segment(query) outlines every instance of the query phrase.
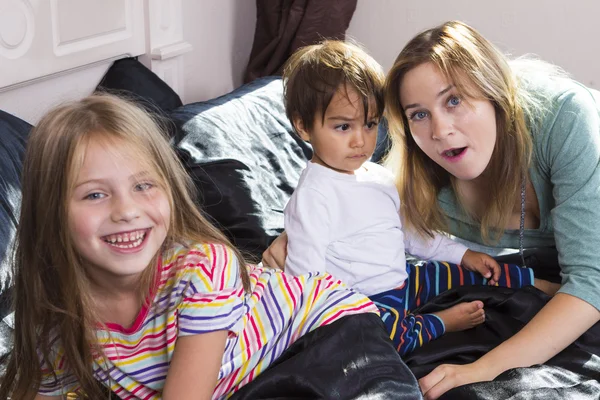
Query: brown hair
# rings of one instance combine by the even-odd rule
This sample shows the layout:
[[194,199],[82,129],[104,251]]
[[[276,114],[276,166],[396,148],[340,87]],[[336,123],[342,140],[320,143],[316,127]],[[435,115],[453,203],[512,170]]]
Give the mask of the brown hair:
[[[41,383],[40,352],[50,371],[55,371],[49,361],[53,343],[56,338],[65,350],[64,356],[70,372],[80,385],[82,394],[87,397],[96,398],[102,396],[102,389],[92,374],[92,359],[103,354],[96,341],[95,330],[98,320],[90,293],[90,282],[72,242],[68,224],[68,205],[77,171],[83,161],[86,144],[97,138],[131,146],[140,161],[148,164],[157,176],[158,183],[167,194],[171,208],[171,219],[163,249],[167,249],[171,243],[202,242],[222,243],[232,248],[241,265],[245,265],[242,257],[219,230],[209,223],[193,202],[193,185],[169,144],[159,124],[144,111],[129,101],[110,95],[93,95],[82,100],[60,106],[46,114],[32,131],[28,140],[23,170],[21,211],[16,240],[13,266],[15,275],[14,301],[15,315],[14,346],[0,390],[0,398],[33,398]],[[140,302],[149,294],[155,278],[156,268],[146,268],[139,285]],[[249,289],[248,270],[241,268],[244,288]],[[157,265],[158,253],[150,265]]]
[[[293,126],[295,119],[300,118],[305,129],[309,131],[313,128],[316,116],[320,113],[323,120],[327,109],[335,93],[342,87],[348,85],[357,91],[361,97],[364,109],[365,124],[370,117],[379,118],[383,111],[383,90],[385,75],[380,65],[362,49],[356,45],[342,41],[332,40],[326,40],[321,43],[301,48],[294,53],[286,63],[283,73],[286,114]],[[374,98],[376,108],[375,115],[369,115],[369,104]]]
[[430,234],[447,229],[447,222],[437,202],[437,197],[441,188],[450,184],[456,189],[454,177],[428,157],[417,145],[410,133],[408,121],[401,104],[400,91],[406,73],[419,65],[430,63],[437,67],[447,80],[455,85],[460,93],[467,98],[482,98],[490,101],[495,108],[497,136],[496,142],[491,159],[485,172],[488,183],[481,213],[477,215],[467,210],[472,217],[480,222],[482,239],[487,242],[492,235],[497,240],[506,226],[520,192],[522,178],[526,176],[532,153],[532,139],[527,124],[536,109],[535,100],[522,89],[505,56],[493,45],[472,28],[460,21],[450,21],[415,36],[402,50],[388,74],[385,89],[386,112],[392,144],[385,163],[394,170],[402,203],[404,217],[408,227],[422,234]]

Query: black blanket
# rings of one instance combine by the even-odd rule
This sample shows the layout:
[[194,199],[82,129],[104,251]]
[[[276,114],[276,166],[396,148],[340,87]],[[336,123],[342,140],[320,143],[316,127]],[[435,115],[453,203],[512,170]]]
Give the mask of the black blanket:
[[322,399],[384,399],[417,400],[422,398],[416,380],[395,351],[380,319],[374,314],[362,314],[343,318],[330,325],[319,328],[305,335],[297,341],[269,368],[260,374],[256,379],[233,395],[229,400]]
[[[405,357],[405,361],[416,377],[421,378],[442,363],[466,364],[473,361],[516,333],[544,306],[550,298],[532,286],[517,290],[503,288],[482,286],[457,288],[442,294],[416,311],[423,313],[434,312],[451,306],[459,302],[479,299],[485,302],[486,322],[471,330],[447,334]],[[600,398],[600,322],[583,335],[573,344],[543,365],[509,370],[499,376],[492,382],[485,382],[458,387],[448,392],[442,399],[480,400],[523,399],[579,399],[583,400]]]
[[[370,314],[343,319],[329,326],[320,328],[302,338],[286,351],[280,359],[254,381],[231,398],[237,400],[264,399],[421,399],[415,379],[390,349],[391,344],[381,330],[382,324]],[[480,286],[459,288],[444,293],[419,309],[420,313],[435,312],[461,302],[479,299],[485,302],[486,323],[468,331],[449,333],[408,355],[404,360],[416,378],[421,378],[442,363],[464,364],[474,361],[520,330],[548,301],[549,297],[531,286],[518,290],[495,287]],[[441,400],[530,400],[539,399],[562,400],[567,399],[600,400],[600,324],[596,324],[573,344],[543,365],[506,371],[493,381],[467,385],[453,389],[442,396]]]

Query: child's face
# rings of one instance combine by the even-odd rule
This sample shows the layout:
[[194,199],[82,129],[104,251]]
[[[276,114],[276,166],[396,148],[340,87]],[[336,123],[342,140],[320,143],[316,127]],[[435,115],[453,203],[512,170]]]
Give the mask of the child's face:
[[[376,117],[368,116],[366,125],[362,99],[352,87],[348,86],[337,89],[326,111],[324,121],[319,113],[315,118],[313,129],[309,131],[305,130],[298,121],[295,125],[297,130],[303,139],[310,142],[313,148],[313,162],[343,173],[352,174],[373,154],[377,138],[377,127],[378,121]],[[376,108],[374,99],[370,99],[369,112],[373,112]]]
[[74,190],[69,201],[69,226],[74,244],[94,280],[106,283],[133,283],[150,263],[166,238],[170,220],[170,203],[164,190],[157,185],[155,174],[139,162],[137,157],[128,150],[128,146],[117,146],[104,141],[92,140],[86,150],[84,162],[76,178]]

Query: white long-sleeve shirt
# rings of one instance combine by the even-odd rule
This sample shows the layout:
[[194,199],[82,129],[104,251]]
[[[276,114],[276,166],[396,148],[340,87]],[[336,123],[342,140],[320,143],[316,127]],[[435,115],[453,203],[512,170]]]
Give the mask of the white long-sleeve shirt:
[[391,172],[376,164],[367,162],[353,175],[340,173],[310,161],[301,176],[299,182],[284,211],[285,227],[288,237],[287,257],[285,271],[296,276],[313,271],[327,272],[368,296],[396,288],[407,279],[405,251],[421,259],[446,261],[458,264],[466,251],[466,247],[442,235],[437,235],[433,238],[403,232],[399,213],[400,201]]

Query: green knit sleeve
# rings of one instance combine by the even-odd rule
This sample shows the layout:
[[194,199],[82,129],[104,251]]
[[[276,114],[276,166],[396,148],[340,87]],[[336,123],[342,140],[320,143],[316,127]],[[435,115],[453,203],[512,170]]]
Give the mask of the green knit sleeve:
[[554,202],[551,215],[557,249],[562,272],[562,287],[560,291],[582,299],[600,310],[600,109],[600,105],[594,97],[593,92],[575,83],[573,88],[562,93],[554,103],[555,112],[550,112],[542,130],[536,159],[542,170],[549,174]]

